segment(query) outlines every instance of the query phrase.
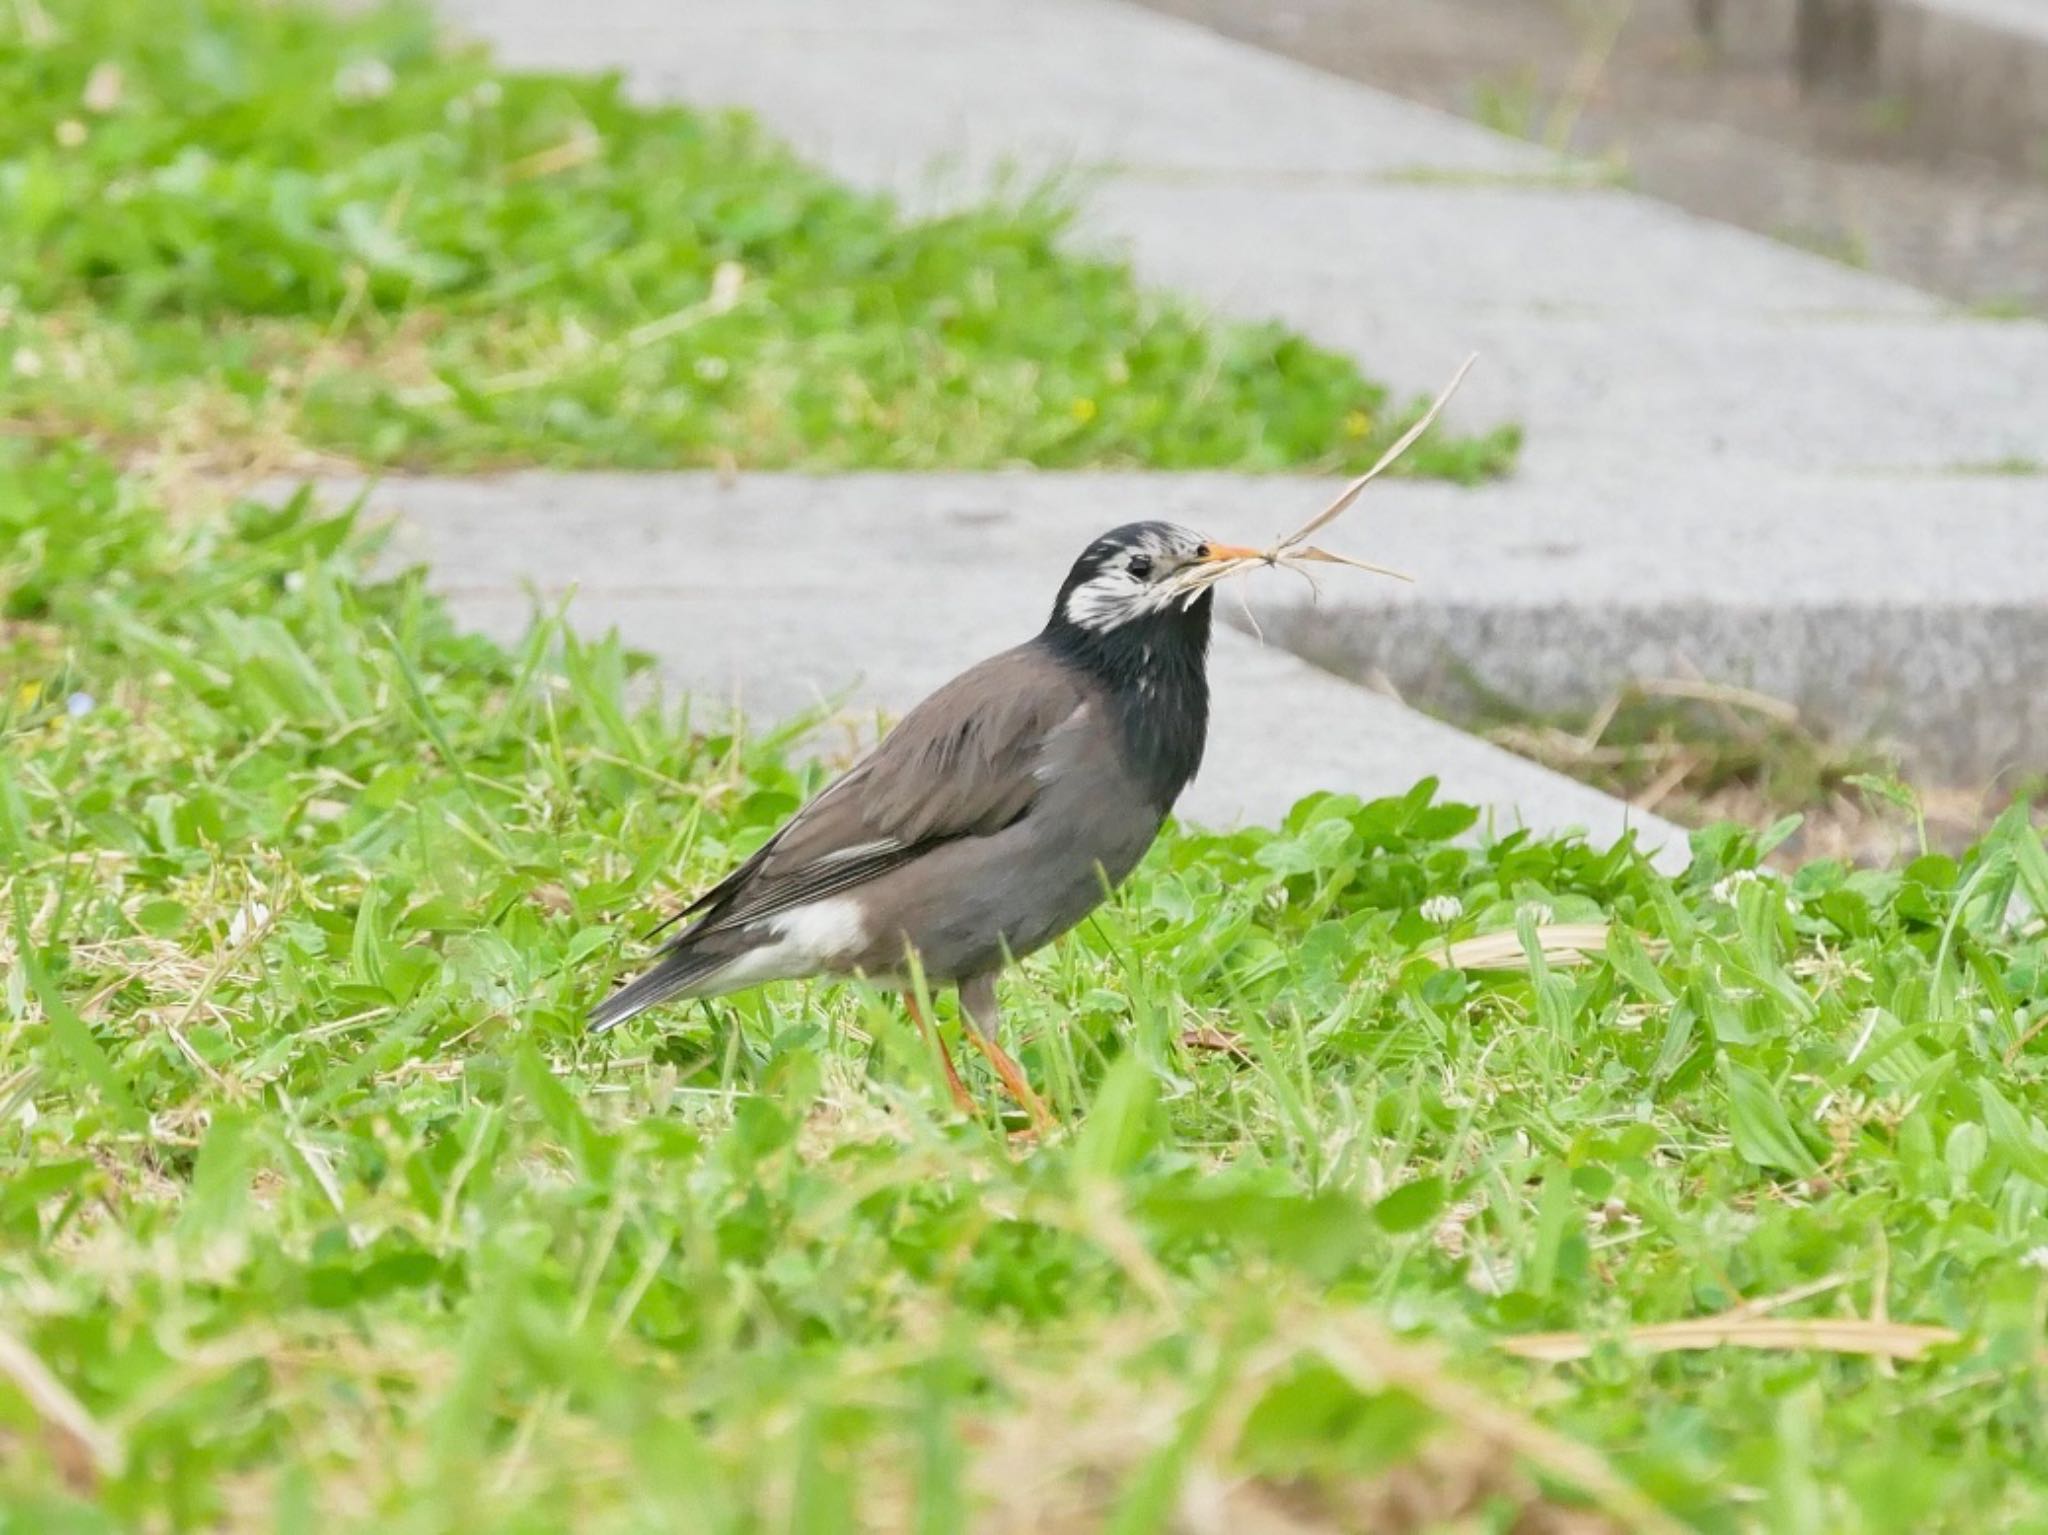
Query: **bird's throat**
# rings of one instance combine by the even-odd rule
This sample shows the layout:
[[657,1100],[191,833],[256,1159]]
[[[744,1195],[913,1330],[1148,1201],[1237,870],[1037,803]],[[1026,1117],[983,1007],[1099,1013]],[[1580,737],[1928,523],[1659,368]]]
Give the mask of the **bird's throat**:
[[1085,672],[1105,690],[1119,728],[1127,767],[1164,814],[1200,766],[1208,722],[1207,651],[1211,626],[1213,594],[1205,592],[1185,608],[1178,605],[1102,632],[1054,621],[1041,638],[1064,662]]

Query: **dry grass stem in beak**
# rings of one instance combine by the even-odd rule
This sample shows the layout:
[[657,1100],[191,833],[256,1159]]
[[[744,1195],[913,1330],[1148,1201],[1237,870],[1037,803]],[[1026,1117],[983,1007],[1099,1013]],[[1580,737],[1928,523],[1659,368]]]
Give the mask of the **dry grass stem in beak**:
[[1354,480],[1325,508],[1292,534],[1281,540],[1275,549],[1285,550],[1298,545],[1342,514],[1369,484],[1401,457],[1434,423],[1478,359],[1475,353],[1467,356],[1450,381],[1423,415],[1386,450],[1372,467]]
[[1335,520],[1357,500],[1363,489],[1401,457],[1435,422],[1478,358],[1476,353],[1467,357],[1428,409],[1394,442],[1366,472],[1352,481],[1329,505],[1299,528],[1264,550],[1228,545],[1211,545],[1207,557],[1183,568],[1175,577],[1175,595],[1190,600],[1228,577],[1250,569],[1269,566],[1290,569],[1303,577],[1318,596],[1321,592],[1307,566],[1313,564],[1337,564],[1407,582],[1414,578],[1397,570],[1307,544],[1306,539]]

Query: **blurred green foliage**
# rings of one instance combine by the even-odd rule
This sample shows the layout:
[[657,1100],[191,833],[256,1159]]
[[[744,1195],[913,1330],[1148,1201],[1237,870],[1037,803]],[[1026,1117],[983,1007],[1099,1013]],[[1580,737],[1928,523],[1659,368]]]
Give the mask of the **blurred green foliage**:
[[[806,168],[741,116],[630,103],[615,80],[499,73],[481,51],[444,45],[419,9],[381,7],[347,15],[264,0],[23,0],[0,14],[0,408],[51,438],[87,431],[124,446],[264,465],[322,451],[380,464],[836,467],[1126,466],[1332,469],[1363,466],[1412,418],[1349,362],[1274,325],[1209,324],[1184,305],[1140,295],[1121,264],[1062,252],[1065,216],[1043,196],[916,220]],[[1474,480],[1507,467],[1517,435],[1506,429],[1480,439],[1432,438],[1407,459],[1406,472]]]

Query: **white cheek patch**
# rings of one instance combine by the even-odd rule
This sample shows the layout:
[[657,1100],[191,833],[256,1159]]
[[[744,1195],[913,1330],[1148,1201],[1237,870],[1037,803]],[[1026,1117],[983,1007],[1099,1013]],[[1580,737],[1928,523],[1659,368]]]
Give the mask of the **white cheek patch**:
[[[1120,548],[1113,548],[1094,575],[1074,588],[1066,599],[1062,616],[1075,626],[1099,633],[1107,632],[1133,620],[1169,609],[1181,593],[1172,573],[1197,555],[1202,540],[1183,529],[1159,525],[1142,529]],[[1144,577],[1131,572],[1132,561],[1150,561],[1152,568]]]
[[1099,574],[1074,589],[1066,600],[1065,617],[1075,625],[1096,632],[1105,632],[1169,605],[1172,600],[1171,583],[1139,580],[1120,566]]

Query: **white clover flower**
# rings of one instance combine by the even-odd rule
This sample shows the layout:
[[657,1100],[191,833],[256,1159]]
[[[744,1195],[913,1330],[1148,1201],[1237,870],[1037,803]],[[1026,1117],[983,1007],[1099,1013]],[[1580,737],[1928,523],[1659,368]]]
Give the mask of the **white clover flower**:
[[120,105],[124,91],[124,75],[120,64],[107,60],[97,63],[89,75],[80,101],[87,111],[101,115],[112,112]]
[[1424,899],[1419,908],[1419,913],[1424,920],[1436,926],[1447,927],[1457,921],[1463,914],[1464,909],[1461,899],[1452,895],[1438,895]]
[[1533,901],[1522,904],[1517,911],[1517,920],[1527,917],[1538,927],[1554,922],[1554,909],[1546,903]]
[[705,303],[706,308],[713,314],[725,314],[738,302],[745,288],[746,268],[739,262],[727,260],[718,263],[714,270]]
[[335,75],[332,88],[335,96],[344,102],[359,103],[379,100],[389,95],[396,84],[395,73],[382,59],[370,58],[350,61],[342,66]]
[[260,931],[270,920],[272,914],[267,906],[259,902],[250,902],[238,909],[230,921],[227,934],[229,945],[238,947],[244,943],[252,933]]
[[1735,905],[1741,886],[1757,882],[1761,877],[1757,871],[1745,869],[1731,872],[1713,885],[1710,892],[1712,898],[1725,904]]
[[2021,1262],[2028,1266],[2048,1273],[2048,1243],[2033,1248],[2023,1255]]
[[81,691],[71,693],[67,698],[65,705],[66,714],[73,719],[80,718],[92,712],[97,702],[91,694]]

